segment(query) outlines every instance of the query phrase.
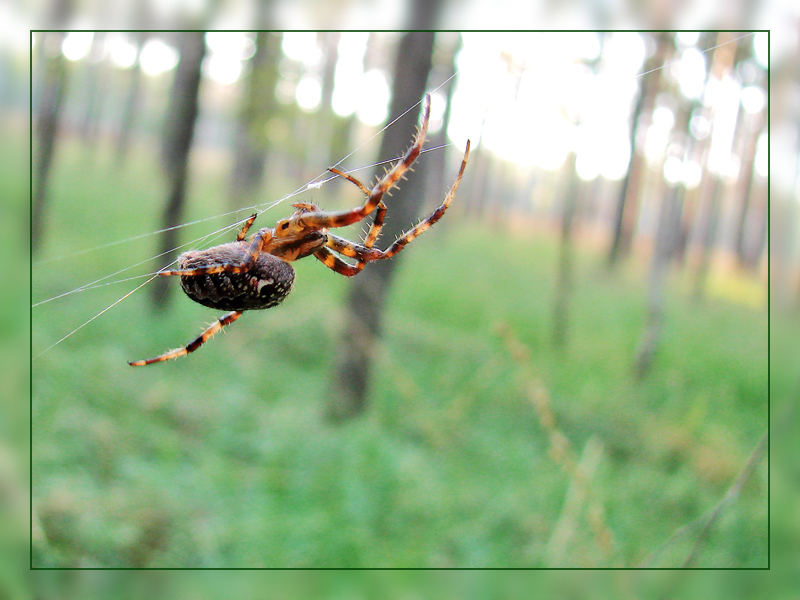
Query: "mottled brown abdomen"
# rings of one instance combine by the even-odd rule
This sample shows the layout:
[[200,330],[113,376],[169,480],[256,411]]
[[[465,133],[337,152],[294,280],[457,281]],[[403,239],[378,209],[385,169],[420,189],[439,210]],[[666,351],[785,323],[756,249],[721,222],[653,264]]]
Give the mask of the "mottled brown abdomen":
[[[254,265],[248,270],[240,273],[222,272],[209,275],[180,276],[181,284],[184,291],[192,300],[209,307],[222,310],[253,310],[270,308],[281,303],[292,289],[295,273],[290,264],[270,254],[261,253],[257,257]],[[223,264],[240,264],[245,260],[250,244],[243,241],[228,243],[205,250],[185,252],[178,259],[178,268],[182,271]]]

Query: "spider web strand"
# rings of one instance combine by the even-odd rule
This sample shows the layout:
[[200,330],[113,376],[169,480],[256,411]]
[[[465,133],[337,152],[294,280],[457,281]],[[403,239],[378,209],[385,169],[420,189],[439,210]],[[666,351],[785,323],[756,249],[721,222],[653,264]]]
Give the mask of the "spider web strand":
[[159,276],[156,274],[132,290],[86,321],[78,327],[32,358],[32,361],[37,359],[50,350],[68,338],[93,321],[146,285]]
[[[750,36],[754,36],[757,32],[750,32],[738,37],[715,45],[699,51],[704,54],[723,46],[733,43]],[[671,66],[680,63],[682,59],[677,59],[677,60],[670,62],[640,73],[635,76],[636,79],[648,74]]]

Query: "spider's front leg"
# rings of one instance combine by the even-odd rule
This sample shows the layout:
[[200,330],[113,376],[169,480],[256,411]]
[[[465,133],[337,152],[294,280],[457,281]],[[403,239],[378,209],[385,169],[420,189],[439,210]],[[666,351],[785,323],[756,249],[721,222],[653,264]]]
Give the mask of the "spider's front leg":
[[[304,226],[314,229],[338,228],[353,224],[364,219],[376,209],[384,196],[405,174],[419,155],[425,139],[430,117],[430,95],[426,94],[423,103],[421,124],[412,144],[405,154],[375,185],[371,190],[350,176],[344,175],[347,179],[359,186],[368,196],[363,206],[348,210],[331,212],[314,212],[303,215],[302,222]],[[341,170],[332,170],[338,174],[342,174]]]
[[379,259],[385,259],[390,258],[398,253],[409,243],[419,235],[428,229],[442,217],[448,208],[456,193],[466,168],[470,150],[470,140],[467,140],[465,151],[457,177],[441,205],[434,210],[428,217],[420,222],[410,230],[402,234],[387,250],[383,252]]

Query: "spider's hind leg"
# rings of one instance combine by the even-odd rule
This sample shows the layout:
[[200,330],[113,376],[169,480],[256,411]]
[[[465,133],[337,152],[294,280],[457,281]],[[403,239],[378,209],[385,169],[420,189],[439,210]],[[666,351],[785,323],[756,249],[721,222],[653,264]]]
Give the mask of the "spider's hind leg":
[[234,321],[242,315],[242,311],[233,311],[220,317],[193,341],[181,348],[170,351],[151,359],[129,362],[130,366],[142,366],[177,358],[190,353],[196,350],[215,334]]

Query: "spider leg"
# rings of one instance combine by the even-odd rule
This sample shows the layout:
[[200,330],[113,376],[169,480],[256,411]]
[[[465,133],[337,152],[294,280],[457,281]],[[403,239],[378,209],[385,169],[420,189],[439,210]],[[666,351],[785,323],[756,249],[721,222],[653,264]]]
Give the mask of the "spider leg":
[[328,241],[325,245],[340,253],[351,258],[363,259],[366,262],[382,258],[382,251],[378,249],[373,248],[347,240],[333,234],[327,233]]
[[348,180],[361,189],[364,194],[368,196],[370,195],[371,191],[367,186],[360,181],[349,174],[334,167],[332,167],[327,170]]
[[[377,211],[372,225],[365,240],[364,245],[368,248],[372,248],[380,233],[387,208],[382,200],[377,203]],[[372,193],[362,182],[348,174],[336,168],[329,168],[330,171],[348,180],[358,187],[368,196]]]
[[[246,271],[254,265],[257,257],[263,245],[267,243],[272,237],[272,233],[270,229],[263,229],[254,236],[245,259],[240,263],[227,263],[203,267],[199,267],[194,269],[162,271],[157,274],[163,276],[186,276],[209,275],[223,272],[238,273]],[[255,215],[247,221],[251,224],[255,217]],[[250,227],[246,222],[244,232]],[[236,241],[240,241],[239,236],[243,236],[241,231]]]
[[142,366],[177,358],[190,353],[196,350],[215,334],[234,321],[242,315],[242,311],[233,311],[220,317],[194,340],[185,346],[168,352],[151,359],[129,362],[130,366]]
[[377,207],[375,217],[372,225],[364,242],[364,246],[368,248],[372,248],[380,234],[387,209],[386,205],[381,200]]
[[[349,277],[355,275],[361,271],[368,262],[384,258],[384,252],[372,247],[380,231],[386,210],[385,206],[381,201],[379,209],[366,241],[363,245],[348,240],[330,233],[327,234],[328,240],[325,247],[314,253],[315,257],[328,267],[336,272]],[[328,247],[347,257],[356,258],[358,263],[351,265],[331,252]]]
[[258,215],[258,213],[254,213],[244,224],[241,230],[237,236],[235,241],[242,241],[245,237],[252,224]]
[[363,268],[367,261],[360,261],[355,265],[351,265],[337,256],[327,247],[323,247],[313,253],[316,258],[326,266],[337,273],[347,277],[351,277],[359,273]]
[[[353,276],[362,270],[366,263],[375,260],[382,259],[382,250],[372,248],[380,233],[387,208],[381,200],[378,206],[374,220],[363,245],[352,242],[329,232],[327,235],[328,239],[327,246],[344,255],[358,259]],[[330,267],[326,261],[333,263],[336,257],[328,252],[322,262]],[[350,265],[344,261],[340,261],[348,267],[341,267],[349,273]]]
[[[421,124],[412,144],[402,159],[395,164],[375,185],[369,193],[366,201],[363,206],[344,211],[324,212],[313,212],[302,216],[302,223],[307,227],[315,229],[343,227],[362,220],[367,216],[372,213],[381,201],[384,194],[389,191],[406,172],[419,155],[426,136],[430,114],[430,95],[426,94],[423,104],[423,115]],[[347,175],[343,176],[363,190],[368,189],[357,180]],[[343,174],[339,171],[333,171],[338,174]]]
[[398,253],[409,243],[419,235],[428,229],[440,219],[445,213],[456,193],[465,170],[469,154],[470,146],[470,141],[468,140],[466,146],[465,152],[460,169],[455,181],[441,205],[434,210],[428,217],[420,222],[410,230],[404,233],[388,248],[384,251],[380,259],[385,259],[390,258]]
[[[358,274],[368,262],[383,258],[382,250],[371,248],[380,229],[383,214],[386,212],[385,207],[376,218],[377,227],[374,223],[365,245],[355,243],[330,233],[327,234],[328,238],[327,246],[315,252],[314,256],[326,266],[336,272],[348,277]],[[331,252],[328,247],[346,256],[358,259],[356,265],[351,265]]]
[[[441,205],[434,210],[427,218],[423,220],[410,230],[402,234],[387,250],[383,251],[372,247],[382,226],[386,210],[385,205],[381,202],[370,232],[364,245],[355,243],[335,235],[329,232],[327,245],[314,253],[315,257],[326,266],[336,272],[348,277],[358,274],[368,262],[390,258],[398,253],[408,244],[419,235],[428,229],[442,217],[454,198],[464,173],[469,155],[470,143],[468,139],[459,172],[454,183]],[[334,254],[331,249],[346,256],[358,259],[356,265],[351,265]]]

